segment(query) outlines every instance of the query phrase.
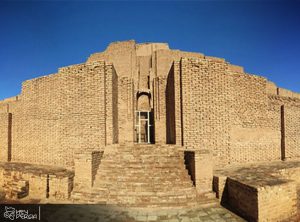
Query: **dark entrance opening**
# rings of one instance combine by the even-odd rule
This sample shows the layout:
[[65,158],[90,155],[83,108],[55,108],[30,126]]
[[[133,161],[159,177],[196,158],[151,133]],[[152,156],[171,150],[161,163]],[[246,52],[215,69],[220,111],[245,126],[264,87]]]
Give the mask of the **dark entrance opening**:
[[135,128],[136,135],[135,138],[135,142],[140,143],[149,143],[149,144],[154,142],[153,137],[154,139],[153,132],[153,112],[149,111],[136,111]]

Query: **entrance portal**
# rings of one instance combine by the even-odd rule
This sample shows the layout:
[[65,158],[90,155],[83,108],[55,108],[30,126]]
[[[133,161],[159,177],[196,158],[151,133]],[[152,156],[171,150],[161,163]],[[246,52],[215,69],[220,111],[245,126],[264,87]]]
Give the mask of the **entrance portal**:
[[153,142],[151,140],[152,136],[151,134],[152,130],[152,126],[151,122],[152,112],[148,111],[136,111],[136,115],[135,128],[136,136],[135,141],[138,143],[149,143]]

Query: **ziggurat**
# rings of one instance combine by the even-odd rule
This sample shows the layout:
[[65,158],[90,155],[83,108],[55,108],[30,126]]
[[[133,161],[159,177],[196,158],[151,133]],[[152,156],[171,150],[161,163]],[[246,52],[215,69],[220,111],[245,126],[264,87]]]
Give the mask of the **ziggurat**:
[[[283,170],[273,173],[270,177],[278,176],[272,186],[267,177],[262,183],[253,184],[243,178],[235,178],[233,174],[223,172],[233,166],[240,166],[263,162],[293,163],[300,155],[300,95],[278,87],[263,77],[245,73],[242,67],[230,64],[224,59],[206,56],[202,54],[169,49],[168,44],[162,43],[151,43],[137,44],[133,41],[111,43],[104,52],[92,54],[85,63],[60,68],[57,73],[33,79],[23,82],[21,95],[0,101],[0,186],[6,199],[34,198],[50,202],[65,201],[75,203],[104,203],[130,207],[192,207],[216,195],[234,207],[241,216],[255,220],[275,221],[296,214],[297,188],[300,183],[298,166],[282,167]],[[273,213],[267,212],[271,208],[275,209]],[[277,188],[283,192],[274,192]],[[275,207],[271,207],[270,199]]]

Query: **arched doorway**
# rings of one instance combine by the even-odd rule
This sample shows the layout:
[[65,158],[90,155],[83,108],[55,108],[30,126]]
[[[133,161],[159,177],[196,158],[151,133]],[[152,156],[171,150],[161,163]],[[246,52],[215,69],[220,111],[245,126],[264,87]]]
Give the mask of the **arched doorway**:
[[154,137],[153,132],[153,114],[150,103],[151,95],[150,93],[146,92],[141,92],[137,93],[137,105],[135,113],[135,133],[136,137],[135,138],[135,142],[140,143],[149,143],[149,144],[154,142],[153,139]]

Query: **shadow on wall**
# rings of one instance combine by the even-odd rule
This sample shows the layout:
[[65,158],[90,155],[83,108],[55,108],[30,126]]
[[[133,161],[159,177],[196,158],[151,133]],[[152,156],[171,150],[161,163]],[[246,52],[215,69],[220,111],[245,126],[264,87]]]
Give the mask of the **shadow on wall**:
[[[256,221],[250,218],[246,218],[242,215],[240,213],[237,209],[231,206],[229,202],[228,187],[228,180],[226,179],[223,189],[224,189],[222,193],[219,189],[219,191],[217,195],[217,196],[220,200],[220,204],[227,209],[236,214],[242,217],[248,221]],[[221,196],[218,196],[219,195]]]
[[10,112],[8,115],[8,154],[7,152],[8,156],[8,161],[9,163],[12,159],[12,115]]
[[172,65],[168,75],[166,89],[165,93],[166,103],[166,136],[167,144],[176,144],[176,138],[175,119],[175,96],[174,77],[174,65]]
[[195,153],[192,151],[184,151],[184,163],[189,175],[190,175],[192,181],[194,186],[196,185],[195,176]]

